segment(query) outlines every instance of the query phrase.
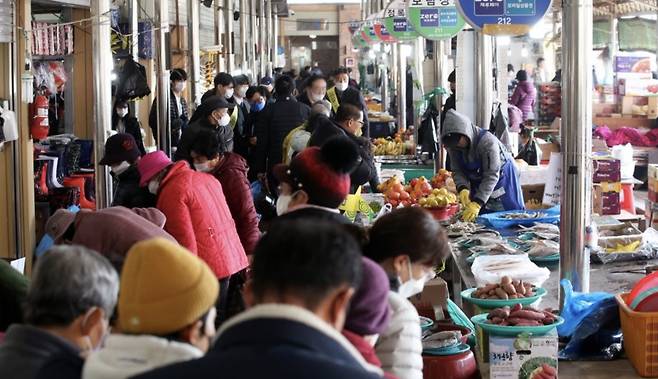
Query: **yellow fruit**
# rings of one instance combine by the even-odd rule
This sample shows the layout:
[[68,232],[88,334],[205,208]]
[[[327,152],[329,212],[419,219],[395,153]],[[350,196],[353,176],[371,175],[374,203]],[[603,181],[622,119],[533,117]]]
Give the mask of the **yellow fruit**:
[[427,205],[432,208],[440,207],[439,206],[439,204],[437,200],[436,199],[432,199],[428,201]]
[[422,198],[418,201],[419,205],[424,206],[426,205],[428,201],[427,198]]
[[441,193],[439,189],[433,189],[432,192],[432,194],[437,195]]

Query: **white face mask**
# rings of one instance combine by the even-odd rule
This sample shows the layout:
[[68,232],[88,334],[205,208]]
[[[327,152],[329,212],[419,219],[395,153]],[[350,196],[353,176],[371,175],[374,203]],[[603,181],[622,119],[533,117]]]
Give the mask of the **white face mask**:
[[116,108],[116,112],[119,117],[121,118],[125,117],[128,113],[128,108]]
[[222,127],[229,125],[230,121],[230,116],[226,113],[218,120],[218,124],[221,128]]
[[157,195],[159,187],[159,182],[156,180],[151,180],[148,184],[148,188],[149,192],[153,194],[153,195]]
[[310,101],[311,99],[312,103],[315,103],[323,100],[325,96],[324,94],[318,94],[320,95],[311,92],[310,95]]
[[183,81],[178,81],[174,83],[173,87],[173,91],[177,93],[183,92],[186,86],[185,82]]
[[281,215],[285,214],[288,210],[289,205],[292,199],[292,195],[279,195],[279,196],[276,203],[276,207],[277,215]]
[[195,163],[194,166],[196,171],[201,172],[209,172],[211,169],[208,162],[203,162],[205,163]]
[[[409,279],[407,282],[401,283],[398,292],[405,298],[409,298],[422,292],[424,288],[425,283],[432,279],[436,276],[433,270],[422,276],[421,278],[417,279],[413,277],[413,273],[411,267],[412,265],[410,260],[408,257],[408,271]],[[401,280],[398,276],[398,280],[401,282]]]
[[115,175],[119,175],[126,171],[132,165],[126,161],[124,161],[116,165],[111,166],[111,172],[115,174]]
[[336,87],[340,92],[345,91],[348,87],[348,83],[346,82],[340,82],[336,83]]
[[225,96],[226,99],[231,99],[233,97],[234,93],[234,89],[232,88],[228,89],[226,89]]

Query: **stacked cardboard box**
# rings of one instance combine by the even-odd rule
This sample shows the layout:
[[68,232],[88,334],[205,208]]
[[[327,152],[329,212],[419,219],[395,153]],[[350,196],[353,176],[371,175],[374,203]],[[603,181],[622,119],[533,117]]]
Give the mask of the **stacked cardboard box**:
[[648,199],[645,204],[645,210],[646,224],[647,228],[652,226],[654,229],[658,229],[658,164],[648,164]]
[[593,158],[593,181],[594,185],[593,192],[593,212],[600,215],[617,215],[621,213],[621,204],[620,199],[622,187],[621,184],[621,164],[620,160],[607,156],[602,156]]

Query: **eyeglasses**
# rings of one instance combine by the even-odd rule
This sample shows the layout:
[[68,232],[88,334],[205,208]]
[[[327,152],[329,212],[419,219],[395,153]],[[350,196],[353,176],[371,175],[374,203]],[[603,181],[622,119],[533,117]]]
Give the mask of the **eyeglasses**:
[[364,121],[356,120],[352,120],[359,123],[363,126],[364,125]]

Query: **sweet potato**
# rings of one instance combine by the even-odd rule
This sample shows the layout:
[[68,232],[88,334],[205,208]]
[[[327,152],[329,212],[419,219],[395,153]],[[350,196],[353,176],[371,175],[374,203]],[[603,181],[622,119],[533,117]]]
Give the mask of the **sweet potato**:
[[505,320],[511,325],[516,325],[523,322],[528,321],[528,320],[516,317],[510,317]]
[[513,285],[509,284],[504,284],[500,287],[509,295],[514,295],[517,293],[515,288]]
[[524,320],[522,321],[517,323],[516,326],[539,326],[543,325],[538,321],[532,320]]
[[550,365],[544,363],[543,365],[542,363],[542,371],[552,376],[555,376],[557,373],[556,369]]
[[515,312],[521,310],[522,310],[522,305],[520,304],[516,304],[511,308],[510,312]]
[[555,323],[556,319],[555,318],[547,317],[543,319],[542,322],[545,325],[550,325],[554,323]]
[[492,317],[494,318],[490,318],[492,319],[490,320],[492,324],[500,324],[503,320],[502,318],[498,317]]
[[489,314],[488,318],[491,318],[498,317],[502,319],[506,319],[510,314],[510,308],[508,307],[505,307],[501,308],[497,308],[491,311]]
[[494,289],[498,287],[498,284],[488,284],[481,288],[485,292],[489,292],[491,290],[496,290]]
[[495,293],[499,298],[504,300],[508,300],[509,298],[508,294],[501,288],[496,288]]
[[495,290],[490,290],[489,292],[488,290],[488,295],[490,296],[495,295]]
[[501,285],[511,284],[512,281],[510,277],[508,276],[503,276],[501,279]]
[[525,297],[526,292],[527,292],[525,288],[522,284],[519,284],[515,285],[516,292],[521,295],[524,295]]
[[543,313],[530,310],[524,310],[526,309],[517,311],[510,313],[510,317],[516,317],[528,320],[539,321],[543,320],[546,317]]

